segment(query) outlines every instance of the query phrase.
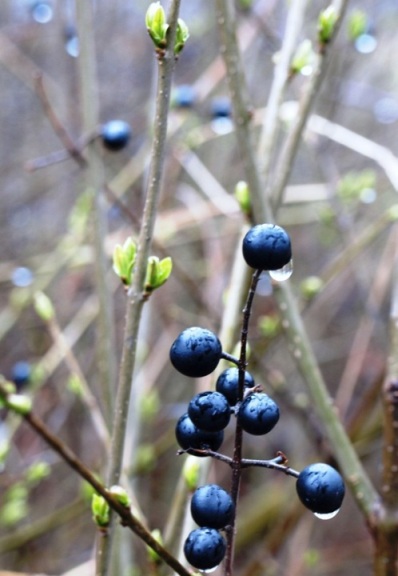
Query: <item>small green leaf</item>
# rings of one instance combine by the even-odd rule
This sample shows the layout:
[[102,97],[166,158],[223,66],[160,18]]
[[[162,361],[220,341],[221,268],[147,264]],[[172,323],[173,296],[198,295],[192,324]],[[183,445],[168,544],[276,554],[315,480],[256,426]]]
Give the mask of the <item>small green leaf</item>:
[[330,5],[324,10],[320,13],[318,21],[318,37],[321,44],[325,44],[331,40],[334,31],[338,16],[335,6]]
[[153,291],[161,286],[166,282],[170,275],[172,270],[172,260],[169,256],[159,261],[159,258],[155,256],[150,256],[148,259],[146,276],[145,285],[145,291],[149,294]]
[[72,374],[68,379],[67,383],[67,387],[70,392],[71,392],[79,398],[82,398],[84,394],[82,382],[80,378],[76,374]]
[[137,247],[131,237],[128,237],[123,245],[117,244],[114,249],[113,256],[113,270],[126,286],[131,284],[133,269],[135,264]]
[[154,2],[150,4],[146,13],[145,21],[148,32],[151,38],[155,45],[159,48],[164,48],[166,45],[166,37],[167,31],[169,26],[166,21],[166,16],[163,8],[159,2]]
[[190,36],[188,27],[185,22],[180,17],[177,22],[176,35],[174,49],[174,54],[177,55],[182,51],[184,47],[186,42]]
[[93,519],[96,524],[101,527],[105,527],[108,526],[110,517],[110,511],[109,506],[103,497],[95,493],[92,496],[92,501],[91,506],[93,515]]
[[302,281],[300,286],[300,290],[303,295],[306,299],[310,299],[314,297],[321,292],[324,286],[324,282],[320,277],[316,276],[309,276]]

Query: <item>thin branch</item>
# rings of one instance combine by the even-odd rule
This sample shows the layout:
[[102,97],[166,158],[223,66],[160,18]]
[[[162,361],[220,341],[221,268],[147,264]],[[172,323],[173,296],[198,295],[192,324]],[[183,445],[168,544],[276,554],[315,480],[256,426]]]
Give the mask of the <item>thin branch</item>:
[[260,170],[266,181],[268,175],[279,124],[279,109],[287,82],[289,78],[291,67],[291,60],[297,45],[297,40],[302,28],[304,15],[307,3],[307,0],[294,0],[290,6],[287,18],[283,39],[282,46],[278,54],[278,60],[274,69],[274,76],[269,95],[264,115],[258,149],[258,155],[260,163]]
[[35,81],[36,89],[43,107],[43,109],[50,122],[53,129],[65,148],[67,152],[78,164],[82,168],[86,167],[87,163],[80,150],[75,144],[62,123],[56,114],[47,95],[44,85],[42,73],[35,76]]
[[[109,506],[120,518],[122,525],[129,528],[152,549],[173,569],[182,576],[192,576],[192,574],[187,570],[161,545],[135,516],[131,511],[129,507],[122,505],[106,488],[66,444],[51,432],[42,421],[31,412],[22,416],[25,421],[49,445],[78,475],[89,483],[98,494],[102,496]],[[0,397],[7,401],[9,394],[4,384],[0,381]]]

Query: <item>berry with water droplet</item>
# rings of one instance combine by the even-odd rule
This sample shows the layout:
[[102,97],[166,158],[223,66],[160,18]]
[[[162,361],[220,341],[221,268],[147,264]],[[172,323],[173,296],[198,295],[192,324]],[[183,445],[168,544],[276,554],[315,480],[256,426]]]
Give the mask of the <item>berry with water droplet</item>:
[[181,373],[190,377],[202,377],[211,373],[217,366],[221,357],[222,351],[222,346],[217,336],[209,330],[198,327],[190,327],[181,332],[172,345],[170,351],[170,360],[174,367]]
[[129,124],[121,120],[113,120],[105,124],[101,127],[100,134],[104,145],[108,150],[113,151],[119,151],[126,147],[130,140],[131,136],[131,128]]
[[226,548],[225,540],[217,530],[212,528],[203,527],[192,531],[189,535],[184,544],[184,553],[187,560],[193,567],[199,570],[209,570],[218,566],[225,556]]
[[[225,396],[231,406],[235,406],[238,401],[239,379],[239,371],[237,367],[230,367],[222,372],[218,378],[216,384],[216,390]],[[253,376],[246,370],[244,378],[244,387],[248,388],[252,388],[256,385]]]
[[255,269],[262,270],[279,270],[289,263],[292,257],[290,237],[282,227],[272,224],[266,224],[255,225],[245,235],[242,246],[244,259],[249,266]]
[[245,431],[253,435],[262,435],[271,431],[279,420],[279,409],[276,403],[265,393],[253,393],[246,397],[239,407],[237,416],[240,424]]
[[200,429],[210,432],[214,432],[222,430],[228,425],[231,414],[231,408],[225,396],[217,391],[205,391],[194,396],[188,406],[188,414],[194,424]]
[[332,513],[340,508],[345,494],[345,487],[344,482],[341,476],[334,468],[327,464],[321,463],[317,463],[307,466],[300,474],[296,483],[296,487],[298,495],[302,503],[310,510],[315,513],[324,514]]
[[191,514],[193,519],[199,526],[220,529],[224,528],[230,524],[234,515],[235,507],[232,498],[228,492],[216,484],[208,484],[198,488],[194,493],[191,500]]
[[[191,449],[196,450],[200,450],[209,449],[216,452],[220,447],[224,438],[224,431],[210,432],[199,429],[192,421],[187,413],[180,417],[177,423],[175,431],[177,441],[179,445],[183,450],[187,450]],[[194,454],[199,456],[201,454]]]

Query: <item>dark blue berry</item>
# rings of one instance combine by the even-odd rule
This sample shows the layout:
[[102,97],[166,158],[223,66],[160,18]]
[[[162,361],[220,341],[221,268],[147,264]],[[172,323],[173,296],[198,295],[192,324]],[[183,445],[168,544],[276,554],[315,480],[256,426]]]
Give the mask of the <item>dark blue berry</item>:
[[199,570],[209,570],[219,565],[225,556],[226,548],[226,544],[224,539],[218,531],[212,528],[200,528],[191,532],[185,542],[184,547],[184,553],[187,560],[193,567]]
[[[216,390],[225,396],[232,407],[238,402],[239,380],[239,371],[237,367],[230,367],[222,372],[218,378],[216,384]],[[250,373],[246,371],[244,379],[244,386],[247,388],[252,388],[256,385],[254,379]]]
[[193,87],[189,85],[180,85],[173,90],[172,96],[172,100],[173,104],[177,107],[184,108],[191,108],[194,104],[196,99],[196,95],[195,91]]
[[291,260],[292,254],[290,238],[286,231],[279,226],[271,224],[262,224],[253,227],[248,231],[243,240],[243,255],[246,262],[251,268],[262,270],[278,270],[282,268]]
[[238,419],[240,424],[245,431],[253,435],[262,435],[271,431],[279,420],[279,409],[276,403],[265,393],[253,393],[246,397],[238,408]]
[[327,464],[321,463],[317,463],[307,466],[300,474],[296,483],[296,487],[298,495],[302,503],[310,510],[315,513],[326,514],[336,511],[341,507],[345,492],[345,487],[344,482],[341,476],[334,468]]
[[216,484],[210,484],[199,487],[194,493],[191,500],[191,514],[193,519],[199,526],[218,529],[224,528],[230,524],[234,516],[235,508],[232,498],[228,492]]
[[182,331],[172,345],[170,351],[170,359],[174,367],[181,373],[190,377],[202,377],[211,373],[217,366],[221,357],[222,351],[221,343],[216,335],[210,331],[206,329],[198,327],[192,327]]
[[194,450],[198,450],[209,449],[216,452],[220,447],[224,438],[224,431],[212,432],[208,432],[197,428],[190,418],[187,413],[180,417],[177,423],[175,431],[177,441],[180,447],[185,450],[193,449]]
[[14,364],[12,371],[12,375],[11,377],[18,390],[24,386],[24,385],[28,384],[31,377],[31,366],[28,362],[24,361],[19,361]]
[[230,99],[226,97],[217,97],[212,100],[211,105],[211,116],[213,119],[222,118],[230,118],[232,115],[232,108]]
[[103,125],[100,132],[104,146],[111,151],[119,151],[126,147],[130,140],[131,134],[131,128],[129,124],[121,120],[113,120]]
[[214,432],[222,430],[228,425],[231,414],[231,408],[225,396],[215,391],[205,391],[194,396],[188,406],[188,414],[194,424],[200,429],[210,432]]

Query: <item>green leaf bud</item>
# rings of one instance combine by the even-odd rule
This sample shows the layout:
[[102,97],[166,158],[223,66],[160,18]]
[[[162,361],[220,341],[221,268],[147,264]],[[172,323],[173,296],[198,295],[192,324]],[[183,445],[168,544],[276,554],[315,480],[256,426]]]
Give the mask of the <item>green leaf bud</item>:
[[145,285],[145,291],[149,294],[153,291],[161,286],[166,282],[170,275],[172,270],[172,260],[169,256],[159,261],[159,258],[155,256],[150,256],[148,259],[146,276]]
[[124,488],[118,485],[114,485],[109,489],[109,493],[122,505],[128,508],[131,504],[131,500],[126,491]]
[[9,394],[5,400],[6,407],[18,414],[24,416],[30,413],[32,409],[32,402],[30,398],[24,395],[14,394]]
[[318,21],[318,37],[321,44],[325,44],[330,41],[334,32],[335,26],[337,22],[338,16],[335,6],[330,5],[324,10],[320,13]]
[[303,280],[300,286],[300,290],[302,294],[305,298],[310,299],[317,295],[323,288],[324,284],[322,279],[316,276],[310,276]]
[[177,55],[181,52],[185,45],[185,44],[189,37],[189,31],[188,27],[185,22],[180,17],[177,22],[176,35],[174,49],[174,54]]
[[301,42],[297,48],[292,60],[291,64],[291,68],[292,72],[297,73],[302,73],[305,68],[312,67],[314,60],[315,54],[312,46],[312,42],[308,39],[306,39]]
[[40,318],[47,322],[54,318],[55,313],[54,308],[51,301],[47,295],[41,291],[37,291],[34,295],[34,306],[36,312]]
[[96,493],[95,492],[92,496],[91,509],[92,507],[93,518],[94,522],[100,527],[104,527],[108,526],[110,518],[110,510],[109,506],[104,498]]
[[148,8],[145,19],[146,26],[149,34],[156,47],[160,48],[164,48],[166,45],[166,37],[167,31],[169,26],[166,21],[166,16],[163,8],[159,2],[152,2]]
[[356,39],[367,31],[368,27],[368,19],[367,15],[363,10],[359,9],[355,9],[348,15],[347,26],[347,30],[348,36],[351,41],[355,41]]
[[34,485],[38,483],[45,478],[48,477],[51,471],[50,465],[46,462],[42,461],[41,462],[37,462],[31,465],[28,469],[26,473],[26,480],[29,485]]
[[234,193],[235,197],[239,204],[241,210],[245,215],[249,216],[251,213],[251,202],[250,191],[247,182],[243,181],[240,181],[236,184]]
[[200,463],[198,458],[192,455],[188,455],[185,460],[182,471],[183,476],[187,486],[190,491],[194,491],[198,486],[200,478]]
[[[163,560],[160,557],[153,549],[148,546],[147,547],[148,557],[150,561],[157,564]],[[162,535],[159,529],[155,529],[151,531],[152,538],[153,537],[159,544],[163,545],[163,540]]]
[[136,258],[136,252],[137,250],[135,242],[129,236],[123,245],[117,244],[114,249],[113,256],[113,270],[127,287],[131,284],[133,270]]

